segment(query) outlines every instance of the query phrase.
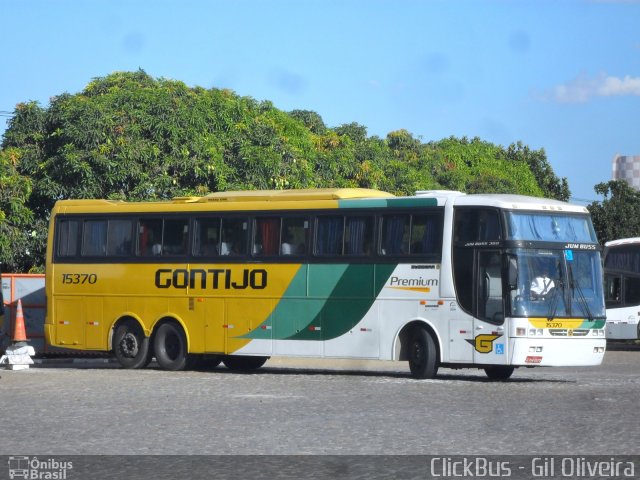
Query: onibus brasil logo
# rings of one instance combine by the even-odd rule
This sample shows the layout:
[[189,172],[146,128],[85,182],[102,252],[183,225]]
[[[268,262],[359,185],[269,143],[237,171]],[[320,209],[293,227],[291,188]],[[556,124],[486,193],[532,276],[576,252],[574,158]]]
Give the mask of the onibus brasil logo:
[[72,461],[60,461],[55,459],[49,458],[45,460],[40,460],[36,457],[22,456],[10,456],[8,460],[9,478],[12,479],[20,478],[34,480],[63,480],[67,479],[67,471],[73,469]]

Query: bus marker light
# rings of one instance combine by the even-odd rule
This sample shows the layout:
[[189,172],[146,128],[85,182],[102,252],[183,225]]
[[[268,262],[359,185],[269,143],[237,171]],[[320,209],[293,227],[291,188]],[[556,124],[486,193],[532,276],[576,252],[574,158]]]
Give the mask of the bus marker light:
[[89,325],[94,326],[98,326],[99,324],[99,322],[95,321],[90,321],[86,323]]
[[260,328],[264,330],[271,330],[272,328],[272,326],[270,325],[262,325]]
[[365,327],[361,328],[360,327],[360,331],[365,332],[369,332],[373,330],[369,328],[363,328]]
[[64,325],[69,325],[70,323],[71,322],[67,321],[61,320],[63,321],[59,321],[59,324]]
[[313,326],[313,325],[309,327],[309,330],[312,331],[320,331],[321,329],[321,327]]

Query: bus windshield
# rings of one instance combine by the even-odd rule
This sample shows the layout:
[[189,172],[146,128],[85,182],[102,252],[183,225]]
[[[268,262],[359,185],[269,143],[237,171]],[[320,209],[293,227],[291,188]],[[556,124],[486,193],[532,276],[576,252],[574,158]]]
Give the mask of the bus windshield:
[[597,238],[589,216],[578,214],[574,215],[534,212],[536,213],[511,211],[506,213],[507,222],[508,238],[514,240],[577,242],[597,243]]
[[548,319],[566,317],[582,317],[589,320],[605,318],[605,305],[601,294],[602,288],[600,255],[599,251],[554,250],[544,249],[511,249],[509,253],[509,283],[511,316],[543,317]]

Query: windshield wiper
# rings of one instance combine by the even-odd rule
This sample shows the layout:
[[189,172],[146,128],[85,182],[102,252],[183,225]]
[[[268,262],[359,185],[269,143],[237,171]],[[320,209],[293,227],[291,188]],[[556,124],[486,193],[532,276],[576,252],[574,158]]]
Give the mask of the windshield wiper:
[[569,262],[567,266],[568,269],[570,286],[572,293],[573,298],[573,292],[577,290],[579,303],[582,307],[584,313],[586,313],[586,316],[589,321],[593,321],[594,317],[590,310],[588,302],[579,284],[575,279],[572,266]]

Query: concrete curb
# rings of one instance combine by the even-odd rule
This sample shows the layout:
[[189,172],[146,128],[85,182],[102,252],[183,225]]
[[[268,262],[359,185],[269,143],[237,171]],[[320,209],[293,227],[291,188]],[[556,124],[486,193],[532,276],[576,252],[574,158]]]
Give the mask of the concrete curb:
[[118,364],[117,359],[113,358],[33,358],[34,366],[56,366],[68,364],[69,365],[97,365]]

